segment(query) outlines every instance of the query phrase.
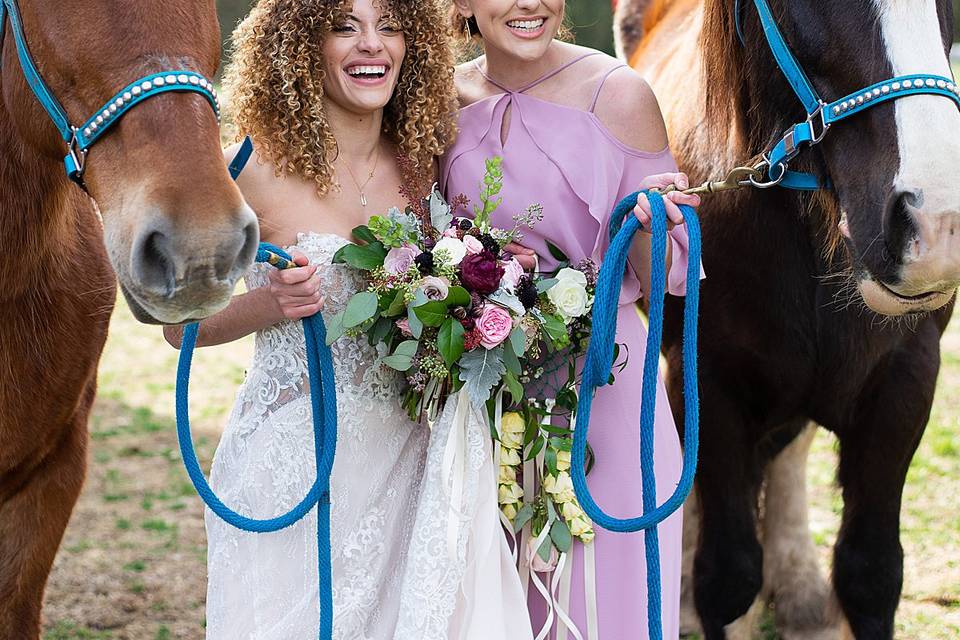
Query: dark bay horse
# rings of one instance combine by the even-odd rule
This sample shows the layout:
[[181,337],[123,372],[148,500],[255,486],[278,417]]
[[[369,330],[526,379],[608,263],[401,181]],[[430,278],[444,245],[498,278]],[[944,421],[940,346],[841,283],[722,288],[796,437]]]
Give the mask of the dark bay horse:
[[[228,304],[235,282],[253,259],[258,238],[256,220],[229,177],[221,155],[217,118],[203,97],[194,93],[165,93],[137,105],[89,151],[85,180],[90,196],[66,178],[63,162],[65,144],[27,85],[8,20],[0,60],[0,435],[0,640],[29,639],[39,636],[41,603],[47,576],[84,478],[88,417],[95,392],[97,367],[115,297],[115,273],[135,315],[143,322],[174,323],[210,315]],[[213,0],[31,0],[20,5],[24,36],[39,72],[74,123],[82,122],[128,83],[153,72],[181,69],[213,77],[219,62],[219,29]],[[102,211],[102,229],[91,196]]]
[[[703,514],[694,566],[694,600],[707,639],[726,638],[726,626],[746,614],[762,586],[764,554],[757,536],[758,494],[768,461],[812,421],[836,433],[840,444],[839,480],[844,502],[841,529],[834,550],[832,583],[838,605],[856,638],[892,638],[903,575],[899,517],[905,475],[928,420],[939,368],[939,341],[951,315],[960,274],[960,186],[953,167],[960,152],[960,113],[950,100],[935,96],[913,96],[873,108],[835,126],[821,145],[802,153],[796,167],[831,181],[833,189],[808,194],[777,188],[707,196],[701,210],[707,278],[702,289],[700,346],[702,439],[698,491]],[[679,165],[697,180],[716,176],[770,148],[789,126],[806,116],[773,60],[751,0],[621,0],[617,15],[619,51],[650,81],[661,103]],[[819,93],[832,99],[894,76],[921,72],[951,77],[947,54],[952,38],[952,6],[948,0],[770,0],[771,7],[789,45]],[[665,335],[672,406],[681,411],[680,346],[681,303],[670,300]],[[807,627],[821,625],[825,601],[807,611]],[[739,17],[744,44],[735,31]]]

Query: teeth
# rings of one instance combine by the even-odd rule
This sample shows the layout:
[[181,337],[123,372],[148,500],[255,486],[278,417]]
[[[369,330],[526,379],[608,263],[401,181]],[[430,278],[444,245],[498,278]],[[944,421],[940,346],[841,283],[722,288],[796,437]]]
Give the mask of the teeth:
[[348,74],[353,76],[362,75],[383,75],[386,73],[386,69],[385,65],[370,65],[366,66],[356,66],[348,69]]
[[517,28],[521,29],[534,30],[540,28],[544,23],[544,19],[537,19],[539,20],[527,21],[512,21],[508,22],[508,26],[512,28]]

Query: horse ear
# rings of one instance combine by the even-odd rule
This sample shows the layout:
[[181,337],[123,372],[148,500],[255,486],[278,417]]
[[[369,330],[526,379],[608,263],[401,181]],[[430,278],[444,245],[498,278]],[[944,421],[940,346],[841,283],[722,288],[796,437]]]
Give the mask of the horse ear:
[[614,12],[614,37],[617,56],[627,62],[643,36],[643,27],[644,15],[650,4],[650,0],[613,0]]

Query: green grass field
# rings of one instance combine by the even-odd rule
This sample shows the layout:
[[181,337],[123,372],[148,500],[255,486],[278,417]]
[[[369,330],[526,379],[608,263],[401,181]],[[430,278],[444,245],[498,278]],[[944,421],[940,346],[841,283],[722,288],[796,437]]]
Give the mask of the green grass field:
[[[100,391],[91,425],[88,478],[51,576],[45,604],[46,640],[91,639],[153,640],[203,637],[205,591],[205,539],[200,502],[186,476],[178,452],[173,417],[173,395],[177,353],[163,341],[159,329],[136,324],[123,304],[117,307],[100,371]],[[955,506],[960,482],[960,319],[944,340],[944,363],[933,416],[910,472],[903,510],[903,541],[906,557],[904,596],[898,614],[898,639],[941,640],[960,638],[960,514]],[[202,460],[208,462],[253,348],[251,338],[232,345],[198,351],[191,394],[195,438]],[[840,503],[833,485],[834,447],[832,437],[824,433],[817,440],[810,473],[813,487],[812,528],[826,570],[829,560],[829,549],[836,532]]]

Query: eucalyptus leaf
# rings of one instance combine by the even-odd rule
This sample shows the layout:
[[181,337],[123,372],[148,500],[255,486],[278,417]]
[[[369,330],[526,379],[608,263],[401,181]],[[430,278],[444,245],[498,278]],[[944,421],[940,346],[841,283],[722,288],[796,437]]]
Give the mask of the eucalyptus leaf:
[[526,337],[522,327],[517,327],[512,330],[509,339],[513,352],[518,358],[523,356],[526,350]]
[[327,347],[331,345],[345,333],[346,329],[343,322],[344,311],[340,311],[329,319],[326,325],[326,341]]
[[501,380],[506,369],[503,360],[503,346],[493,349],[477,348],[464,354],[461,358],[459,364],[461,370],[459,376],[464,383],[472,402],[475,407],[482,407],[490,396],[493,389]]
[[369,341],[372,346],[385,341],[386,336],[389,334],[394,325],[393,321],[384,317],[382,317],[377,320],[372,329],[368,334]]
[[387,357],[383,358],[383,363],[390,367],[399,371],[408,371],[412,365],[413,358],[417,351],[419,344],[417,340],[409,340],[401,343],[395,349],[393,354]]
[[550,278],[541,280],[536,283],[536,288],[539,293],[543,293],[549,290],[559,282],[559,279],[555,278]]
[[549,562],[552,554],[552,548],[553,544],[550,538],[548,536],[543,542],[537,552],[541,559],[545,562]]
[[416,314],[413,306],[407,308],[408,326],[409,324],[410,331],[413,336],[418,339],[421,337],[423,329],[423,324]]
[[550,537],[560,553],[564,553],[568,552],[572,545],[572,536],[569,528],[564,520],[561,517],[554,522],[550,530]]
[[343,323],[346,328],[351,328],[359,325],[365,322],[374,316],[377,312],[379,301],[378,297],[376,293],[364,291],[356,294],[349,301],[343,315]]
[[438,333],[438,348],[440,353],[448,367],[452,366],[461,356],[464,351],[464,340],[465,332],[461,323],[455,319],[448,317],[443,323]]
[[526,503],[517,513],[514,519],[513,525],[514,527],[514,532],[517,533],[530,521],[531,521],[534,515],[534,510],[532,504]]

